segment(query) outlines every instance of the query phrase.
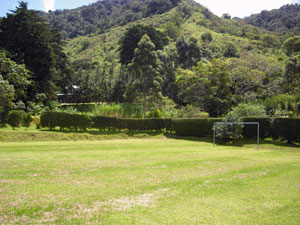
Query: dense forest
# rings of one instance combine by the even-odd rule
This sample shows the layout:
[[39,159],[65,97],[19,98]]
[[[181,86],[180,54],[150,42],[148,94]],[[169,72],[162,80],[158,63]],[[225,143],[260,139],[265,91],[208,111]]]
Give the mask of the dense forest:
[[285,5],[278,9],[274,9],[270,11],[264,10],[260,13],[259,14],[255,14],[245,18],[244,21],[255,26],[260,27],[266,29],[270,31],[281,32],[291,32],[295,34],[296,35],[300,35],[300,5],[298,4],[287,4],[289,5]]
[[71,10],[57,10],[53,12],[45,13],[41,13],[42,16],[49,20],[52,25],[60,30],[65,38],[73,38],[80,35],[87,35],[93,33],[104,33],[114,26],[122,26],[134,21],[151,16],[152,15],[161,14],[171,9],[177,5],[180,0],[102,0],[104,1],[99,1],[90,5]]
[[[76,9],[43,13],[28,9],[26,2],[21,2],[17,8],[0,21],[0,68],[1,74],[0,79],[1,117],[4,121],[10,109],[35,110],[41,106],[50,108],[57,100],[65,102],[82,103],[99,102],[140,104],[146,111],[163,112],[169,109],[183,109],[205,112],[214,117],[226,115],[234,107],[242,103],[262,105],[269,115],[298,115],[300,106],[300,37],[287,30],[284,34],[271,31],[251,25],[242,20],[237,21],[228,17],[217,17],[206,8],[191,0],[142,0],[106,0]],[[151,116],[173,116],[169,114],[155,113]],[[294,27],[299,26],[299,21]]]

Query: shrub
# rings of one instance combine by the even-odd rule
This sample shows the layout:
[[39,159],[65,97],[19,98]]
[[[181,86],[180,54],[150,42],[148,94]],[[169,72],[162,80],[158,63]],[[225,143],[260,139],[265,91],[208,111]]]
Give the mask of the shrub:
[[274,139],[278,139],[288,141],[289,143],[296,142],[300,143],[300,119],[298,118],[275,118],[272,125],[272,135]]
[[[242,117],[253,116],[261,117],[266,116],[266,113],[264,108],[262,105],[249,103],[242,103],[237,106],[233,108],[231,112],[230,112],[224,117],[222,121],[225,122],[242,122]],[[244,126],[240,124],[220,124],[215,127],[216,131],[216,136],[222,139],[233,138],[238,138],[242,136]]]
[[210,32],[206,32],[202,34],[201,37],[202,41],[203,41],[206,42],[204,41],[211,42],[213,40],[212,35]]
[[8,123],[14,130],[15,128],[20,126],[22,121],[25,114],[25,112],[21,110],[13,110],[9,112],[8,117]]
[[207,137],[211,136],[213,132],[213,128],[214,122],[219,122],[222,120],[220,119],[210,118],[206,118],[204,119],[177,119],[173,120],[173,127],[177,135],[188,136]]
[[30,113],[25,113],[27,114],[24,114],[23,120],[21,122],[22,126],[26,127],[27,129],[29,127],[32,121],[32,115],[31,117]]
[[[244,122],[259,122],[259,134],[260,138],[264,139],[272,136],[272,122],[271,118],[267,117],[246,117],[242,118],[243,123]],[[243,129],[243,137],[251,139],[252,138],[256,138],[257,136],[257,126],[255,125],[245,125]]]

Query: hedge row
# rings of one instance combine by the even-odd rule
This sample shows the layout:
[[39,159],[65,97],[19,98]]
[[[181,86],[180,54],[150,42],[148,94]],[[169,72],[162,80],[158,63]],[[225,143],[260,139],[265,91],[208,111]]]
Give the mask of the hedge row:
[[63,112],[53,112],[49,111],[45,112],[41,115],[41,126],[50,128],[48,129],[53,129],[58,126],[62,131],[66,128],[70,130],[78,130],[76,129],[85,130],[88,128],[95,128],[101,131],[116,129],[121,130],[125,129],[129,130],[140,131],[160,130],[165,129],[168,131],[172,131],[172,119],[120,119],[111,117],[95,116],[90,116],[83,114],[75,114]]
[[172,129],[172,119],[160,119],[162,118],[156,119],[121,119],[109,117],[98,116],[94,116],[92,120],[93,120],[92,127],[95,128],[99,129],[101,131],[106,130],[117,129],[121,130],[125,129],[137,131],[155,130],[159,130],[166,129],[167,131],[171,131]]
[[188,136],[207,137],[212,136],[212,131],[214,123],[215,122],[219,122],[223,120],[219,119],[209,118],[204,118],[202,119],[174,119],[173,122],[173,126],[175,131],[177,135],[182,136]]
[[[135,131],[145,131],[166,129],[168,131],[175,131],[177,135],[184,136],[189,136],[208,137],[212,136],[213,123],[223,121],[220,119],[209,118],[197,119],[161,119],[163,118],[155,119],[121,119],[109,117],[97,116],[90,116],[83,114],[75,114],[63,112],[44,112],[41,117],[41,126],[53,129],[58,126],[62,131],[66,128],[72,130],[85,130],[89,128],[95,128],[101,131],[114,129],[123,130],[125,129]],[[270,138],[284,140],[290,142],[296,142],[300,143],[300,119],[294,118],[276,118],[273,120],[267,117],[247,117],[242,119],[245,122],[260,122],[260,138]],[[243,136],[246,138],[257,138],[257,127],[254,125],[246,125],[243,129]]]
[[[277,118],[273,119],[266,117],[246,117],[241,120],[244,122],[260,122],[259,130],[261,139],[270,138],[277,139],[290,142],[296,142],[300,143],[300,118]],[[214,122],[220,122],[222,119],[177,119],[173,120],[173,126],[175,131],[177,135],[184,136],[211,137],[213,133],[212,129]],[[243,136],[250,139],[257,137],[257,125],[245,125],[243,129]]]
[[292,118],[275,118],[272,124],[272,131],[273,131],[272,135],[274,139],[286,140],[287,141],[290,143],[292,142],[296,142],[300,143],[300,119]]
[[[245,122],[259,122],[259,130],[260,138],[264,139],[270,137],[272,137],[272,119],[268,117],[246,117],[242,119],[244,123]],[[257,125],[245,125],[243,128],[243,136],[248,139],[257,138]]]
[[91,118],[87,115],[81,114],[77,114],[62,112],[55,112],[47,111],[49,112],[45,112],[41,115],[40,122],[41,126],[50,128],[51,130],[55,128],[56,127],[60,127],[61,130],[64,130],[66,128],[70,130],[74,130],[76,131],[79,129],[84,131],[91,126]]

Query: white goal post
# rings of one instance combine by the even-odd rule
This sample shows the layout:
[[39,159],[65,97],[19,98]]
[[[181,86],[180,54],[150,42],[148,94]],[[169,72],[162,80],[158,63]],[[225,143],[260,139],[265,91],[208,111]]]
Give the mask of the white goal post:
[[259,150],[259,122],[214,122],[213,129],[213,142],[214,146],[216,145],[215,140],[216,142],[216,135],[215,126],[218,125],[224,124],[227,125],[257,125],[257,150]]

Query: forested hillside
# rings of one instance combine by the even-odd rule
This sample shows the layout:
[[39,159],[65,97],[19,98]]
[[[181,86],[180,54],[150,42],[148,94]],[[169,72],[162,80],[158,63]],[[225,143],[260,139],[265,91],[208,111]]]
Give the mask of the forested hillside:
[[255,26],[260,27],[266,29],[270,31],[281,32],[291,32],[299,36],[300,32],[300,5],[298,4],[291,4],[289,5],[285,5],[278,9],[274,9],[270,11],[265,10],[258,14],[255,14],[251,16],[244,19],[245,21],[246,22]]
[[76,9],[68,10],[57,10],[53,12],[40,14],[51,22],[52,26],[60,30],[65,38],[73,38],[79,35],[87,35],[93,33],[104,33],[112,27],[115,26],[122,26],[129,23],[152,15],[161,14],[171,9],[177,5],[180,0],[102,0],[104,1],[99,1],[88,6],[84,6]]
[[[217,17],[206,8],[192,0],[171,1],[167,0],[128,0],[124,1],[106,0],[73,10],[56,11],[43,15],[50,19],[50,25],[33,10],[29,10],[24,2],[11,14],[0,22],[1,42],[0,66],[1,72],[0,82],[7,86],[2,92],[9,91],[2,107],[8,109],[24,107],[23,109],[29,110],[42,104],[50,107],[58,92],[63,98],[59,100],[77,103],[102,102],[115,103],[131,103],[143,106],[144,110],[153,112],[152,116],[162,116],[159,112],[169,109],[179,109],[183,107],[192,111],[202,111],[214,117],[226,115],[231,109],[241,103],[262,104],[270,115],[280,114],[284,112],[298,113],[300,108],[300,37],[287,32],[283,35],[260,28],[241,21]],[[23,83],[12,79],[14,66],[21,71],[28,82]],[[59,31],[68,37],[64,43]],[[24,98],[27,92],[34,93],[30,98]],[[86,29],[91,25],[94,29]],[[10,66],[8,70],[7,62]]]
[[[113,101],[122,102],[136,102],[136,96],[130,96],[133,92],[134,83],[131,76],[133,72],[126,65],[132,63],[133,56],[126,64],[122,63],[122,40],[130,37],[130,31],[140,25],[154,27],[157,31],[166,36],[169,41],[165,43],[163,48],[157,49],[156,56],[159,62],[157,66],[161,78],[160,83],[162,95],[171,99],[177,104],[184,105],[193,103],[200,105],[202,109],[209,112],[213,115],[221,115],[240,102],[258,99],[264,99],[284,93],[283,87],[284,77],[284,67],[287,56],[281,49],[282,41],[278,35],[245,23],[217,17],[207,9],[192,1],[181,1],[178,6],[167,12],[147,18],[122,26],[111,28],[108,32],[98,35],[77,37],[67,42],[66,51],[75,69],[75,83],[86,91],[82,101],[94,101],[99,100],[109,102]],[[208,77],[210,73],[215,73],[217,77],[212,80]],[[134,54],[133,50],[137,45],[127,55]],[[204,84],[203,79],[209,82]]]

